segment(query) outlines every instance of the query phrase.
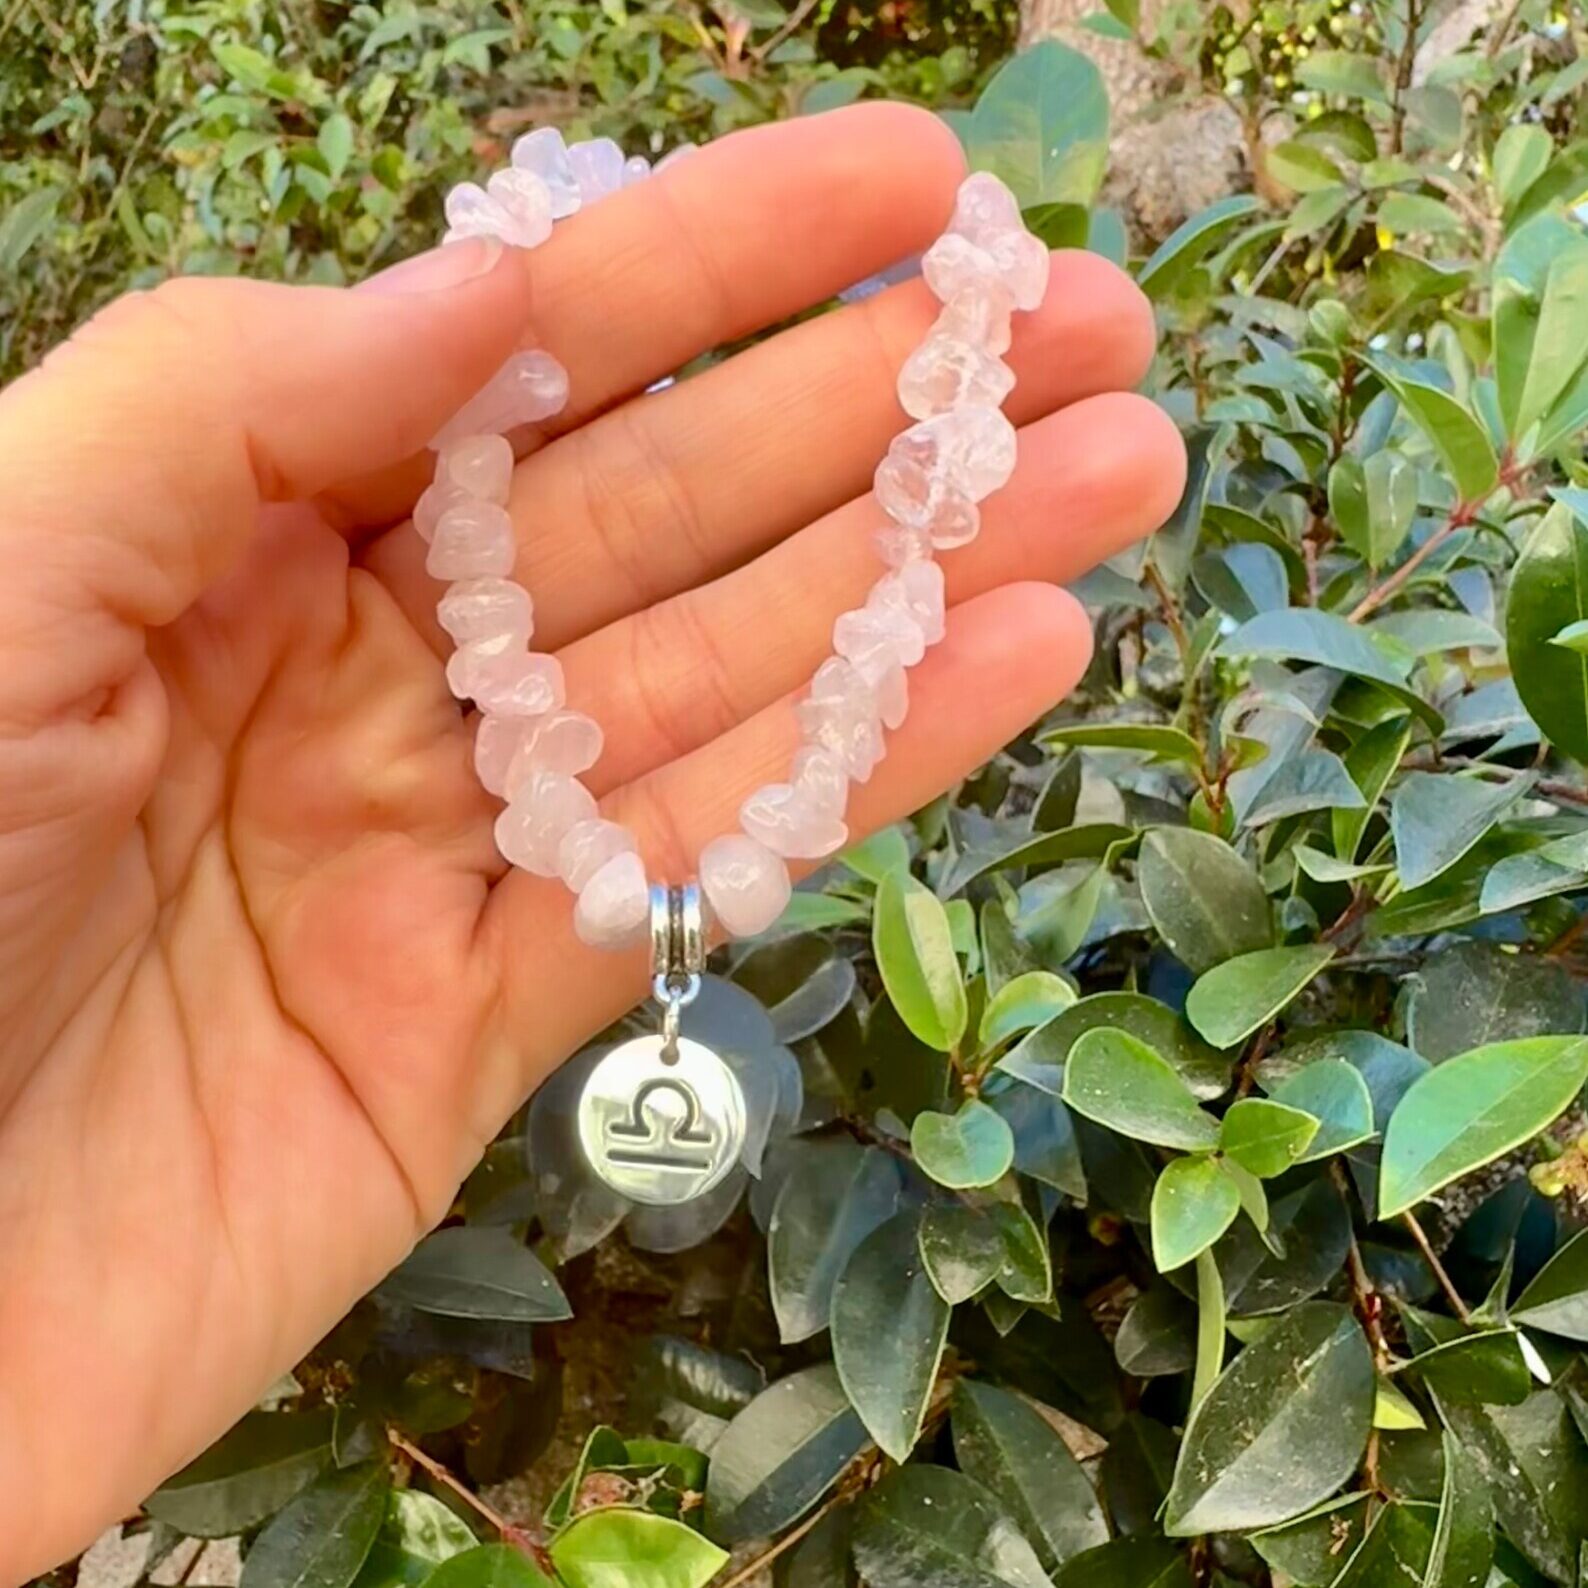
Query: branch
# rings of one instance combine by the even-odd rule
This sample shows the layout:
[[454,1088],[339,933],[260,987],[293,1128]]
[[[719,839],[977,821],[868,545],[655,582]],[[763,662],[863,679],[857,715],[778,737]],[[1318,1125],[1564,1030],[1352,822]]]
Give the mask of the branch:
[[1470,1312],[1432,1247],[1421,1225],[1410,1211],[1402,1215],[1402,1220],[1410,1232],[1422,1255],[1431,1268],[1457,1315],[1464,1324],[1470,1322]]
[[1348,622],[1359,623],[1400,590],[1428,557],[1461,529],[1469,527],[1477,511],[1478,503],[1459,505],[1444,525],[1432,534],[1387,578],[1369,591],[1348,615]]
[[394,1429],[387,1429],[389,1442],[437,1482],[448,1488],[495,1529],[504,1541],[532,1554],[537,1554],[536,1542],[528,1531],[508,1521],[456,1477],[441,1463]]
[[1390,135],[1390,152],[1399,155],[1403,150],[1406,111],[1405,96],[1412,84],[1422,13],[1421,0],[1407,0],[1405,34],[1397,61],[1392,94],[1392,111]]

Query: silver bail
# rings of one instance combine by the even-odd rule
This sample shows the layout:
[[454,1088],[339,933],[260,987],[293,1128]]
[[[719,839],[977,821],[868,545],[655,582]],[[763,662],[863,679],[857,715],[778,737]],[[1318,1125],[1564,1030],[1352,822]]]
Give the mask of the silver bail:
[[692,882],[676,887],[653,883],[650,892],[652,994],[661,1006],[663,1039],[662,1063],[676,1063],[681,1011],[699,995],[706,956],[705,929],[699,886]]

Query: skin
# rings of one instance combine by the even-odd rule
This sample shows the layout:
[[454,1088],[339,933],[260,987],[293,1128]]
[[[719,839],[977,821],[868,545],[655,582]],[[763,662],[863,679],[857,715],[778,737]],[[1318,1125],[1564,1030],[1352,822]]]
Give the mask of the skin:
[[[945,223],[962,169],[957,144],[931,116],[876,104],[736,135],[571,221],[532,256],[457,244],[352,292],[190,278],[115,303],[0,400],[0,1420],[0,1581],[18,1581],[79,1549],[232,1423],[445,1213],[457,1186],[509,1114],[567,1054],[645,993],[643,955],[605,956],[578,944],[562,886],[508,870],[492,846],[493,802],[474,780],[469,725],[447,691],[422,546],[404,520],[431,467],[426,438],[519,345],[545,345],[572,372],[571,410],[522,444],[511,504],[542,647],[561,655],[572,701],[602,722],[608,748],[589,779],[607,812],[635,828],[653,875],[680,877],[756,785],[783,776],[797,741],[793,702],[828,648],[832,620],[875,579],[869,475],[902,419],[892,380],[935,312],[920,281],[793,328],[661,394],[642,390],[696,355],[787,317],[931,241]],[[1152,356],[1152,315],[1128,278],[1093,255],[1061,253],[1044,307],[1017,322],[1011,416],[1022,428],[1016,479],[986,505],[982,537],[948,557],[949,636],[911,676],[912,714],[850,810],[855,835],[901,817],[973,769],[1068,691],[1090,655],[1085,614],[1058,586],[1160,524],[1179,497],[1185,463],[1173,425],[1132,388]]]

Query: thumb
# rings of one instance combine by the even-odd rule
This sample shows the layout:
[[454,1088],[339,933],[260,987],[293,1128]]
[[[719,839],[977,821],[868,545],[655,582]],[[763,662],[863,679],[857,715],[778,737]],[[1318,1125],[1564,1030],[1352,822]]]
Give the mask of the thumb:
[[[481,239],[446,246],[400,265],[355,289],[295,287],[234,279],[183,277],[111,304],[29,375],[0,394],[0,554],[9,573],[0,590],[0,634],[23,641],[34,685],[47,685],[50,630],[83,633],[83,620],[148,627],[174,620],[236,558],[262,503],[305,499],[349,478],[386,467],[416,452],[512,352],[530,313],[525,255]],[[71,702],[58,696],[12,702],[34,720]]]

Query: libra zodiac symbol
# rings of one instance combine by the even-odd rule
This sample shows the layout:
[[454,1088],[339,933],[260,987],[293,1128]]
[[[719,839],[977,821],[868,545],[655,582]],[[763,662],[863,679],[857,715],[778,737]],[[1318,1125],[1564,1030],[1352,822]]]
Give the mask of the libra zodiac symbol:
[[[606,1128],[606,1157],[610,1163],[641,1167],[700,1171],[712,1168],[714,1135],[702,1122],[701,1104],[694,1090],[683,1081],[669,1075],[646,1080],[634,1093],[628,1118],[611,1121]],[[683,1102],[685,1113],[679,1121],[648,1105],[656,1093],[671,1092]],[[611,1145],[613,1139],[636,1143],[632,1146]],[[703,1151],[689,1151],[696,1146]]]

